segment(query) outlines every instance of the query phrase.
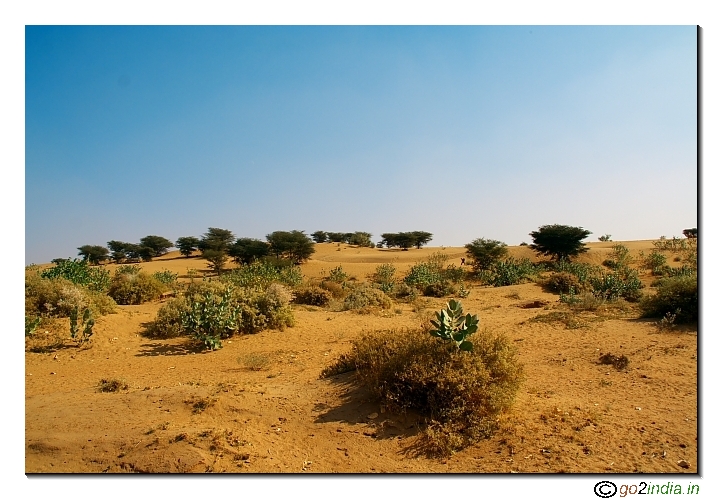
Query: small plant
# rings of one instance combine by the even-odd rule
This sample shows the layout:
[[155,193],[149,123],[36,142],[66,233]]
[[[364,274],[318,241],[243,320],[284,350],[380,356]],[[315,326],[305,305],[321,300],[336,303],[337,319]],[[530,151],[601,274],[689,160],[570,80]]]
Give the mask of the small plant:
[[675,329],[675,321],[678,314],[681,313],[681,309],[677,308],[674,313],[668,311],[658,324],[659,328],[664,331],[669,331]]
[[477,316],[469,314],[464,315],[462,304],[458,301],[454,300],[450,300],[446,308],[436,313],[436,320],[431,320],[431,324],[436,327],[429,332],[432,336],[440,338],[445,341],[453,341],[461,351],[470,351],[473,349],[473,344],[466,338],[477,331],[479,320]]
[[152,274],[153,279],[154,278],[163,284],[169,287],[173,287],[177,283],[178,275],[177,273],[174,273],[169,270],[162,270],[164,271],[159,271]]
[[79,311],[77,307],[70,312],[70,331],[71,339],[75,341],[80,346],[90,341],[90,339],[93,334],[93,327],[95,323],[89,308],[85,309],[82,315],[82,319],[80,323],[78,321],[78,317]]
[[348,280],[349,276],[343,270],[342,266],[338,266],[330,270],[328,279],[333,282],[339,283],[340,284]]
[[392,293],[396,286],[396,278],[395,280],[396,267],[392,264],[386,263],[376,267],[375,273],[371,276],[372,281],[379,286],[382,291],[388,294]]
[[25,318],[25,337],[32,336],[35,332],[41,321],[41,317],[30,317],[26,315]]
[[225,289],[219,296],[210,291],[206,291],[197,298],[191,300],[187,312],[181,317],[183,329],[197,341],[203,344],[206,349],[213,350],[222,348],[221,338],[228,336],[240,328],[241,317],[238,308],[232,305],[231,287]]
[[96,389],[100,392],[117,392],[121,390],[127,390],[129,386],[125,380],[121,379],[114,378],[112,379],[101,379]]
[[256,353],[251,353],[241,357],[237,358],[237,362],[244,365],[247,368],[253,371],[259,371],[267,369],[270,364],[270,361],[268,357],[264,355]]
[[457,296],[461,298],[465,298],[469,296],[470,292],[464,285],[463,283],[460,283],[457,292]]

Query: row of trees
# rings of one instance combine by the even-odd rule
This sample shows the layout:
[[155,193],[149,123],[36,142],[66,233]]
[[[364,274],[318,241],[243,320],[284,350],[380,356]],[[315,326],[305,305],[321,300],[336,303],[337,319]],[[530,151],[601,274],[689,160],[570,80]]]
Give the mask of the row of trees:
[[315,251],[313,241],[302,231],[276,231],[266,236],[266,241],[250,238],[238,238],[229,230],[211,227],[200,239],[195,237],[181,237],[176,242],[176,246],[184,256],[189,257],[196,250],[200,250],[203,258],[207,260],[214,271],[218,273],[223,269],[229,258],[233,258],[237,263],[250,263],[255,260],[270,256],[287,259],[295,264],[299,264],[309,258]]
[[379,242],[378,247],[386,246],[387,248],[398,247],[403,250],[407,250],[412,247],[419,249],[424,245],[428,244],[433,239],[433,234],[423,231],[415,231],[411,232],[387,233],[381,234],[382,240]]
[[106,247],[98,245],[84,245],[78,248],[78,254],[85,261],[91,264],[99,264],[107,260],[111,260],[117,263],[130,260],[133,261],[151,261],[153,257],[163,256],[168,250],[174,246],[173,242],[163,237],[155,235],[150,235],[140,239],[140,243],[130,243],[112,240],[108,242]]
[[311,236],[315,243],[323,243],[327,242],[336,243],[343,243],[365,247],[374,247],[374,243],[371,241],[372,233],[356,231],[352,233],[315,231]]

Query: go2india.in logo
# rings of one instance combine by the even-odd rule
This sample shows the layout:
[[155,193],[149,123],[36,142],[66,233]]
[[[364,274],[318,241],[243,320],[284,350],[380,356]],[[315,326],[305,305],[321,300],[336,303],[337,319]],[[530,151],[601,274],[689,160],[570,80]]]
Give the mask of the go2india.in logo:
[[624,498],[629,495],[666,495],[699,494],[699,485],[689,483],[685,490],[682,485],[669,482],[665,484],[655,484],[643,482],[631,485],[625,484],[618,486],[610,481],[600,481],[594,487],[594,491],[595,495],[601,498],[611,498],[617,495],[621,498]]

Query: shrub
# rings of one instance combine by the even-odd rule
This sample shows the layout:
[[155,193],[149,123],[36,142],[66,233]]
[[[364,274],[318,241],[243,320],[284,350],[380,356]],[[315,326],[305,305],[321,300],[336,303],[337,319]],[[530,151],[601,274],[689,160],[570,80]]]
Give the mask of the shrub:
[[129,386],[125,380],[116,378],[109,379],[101,379],[96,389],[100,392],[117,392],[121,390],[127,390]]
[[52,279],[63,278],[73,283],[87,288],[94,291],[103,293],[107,291],[110,285],[110,274],[107,270],[100,268],[92,268],[88,266],[87,262],[75,259],[71,260],[70,259],[64,260],[55,260],[55,266],[40,273],[41,278]]
[[514,285],[530,280],[535,275],[539,273],[539,269],[527,258],[518,259],[510,258],[504,261],[498,261],[493,264],[490,270],[484,270],[478,274],[482,283],[496,287]]
[[329,280],[325,280],[320,283],[320,287],[325,290],[331,293],[334,299],[339,299],[344,298],[347,294],[347,292],[341,284]]
[[442,297],[453,294],[457,293],[457,288],[448,281],[443,280],[438,282],[431,284],[427,286],[423,289],[423,295],[429,297]]
[[270,261],[254,261],[253,263],[244,265],[225,274],[221,277],[222,281],[241,287],[260,289],[264,289],[273,283],[279,283],[293,287],[301,285],[303,278],[301,271],[298,267],[292,266],[279,267],[275,265]]
[[350,294],[344,299],[343,306],[343,310],[360,310],[378,307],[384,309],[390,309],[392,305],[391,299],[382,291],[366,285],[360,285],[352,290]]
[[79,308],[74,308],[70,314],[70,335],[72,340],[76,342],[78,346],[80,346],[90,341],[90,339],[93,334],[93,329],[95,321],[89,308],[84,309],[80,322],[79,321]]
[[612,300],[622,298],[628,301],[634,302],[639,300],[641,296],[641,289],[643,285],[640,279],[637,271],[627,267],[623,267],[612,273],[604,273],[593,276],[588,280],[593,294],[597,297]]
[[115,302],[122,305],[136,305],[155,300],[160,298],[167,288],[164,284],[147,273],[142,271],[137,273],[124,273],[116,274],[113,279],[108,293]]
[[666,256],[660,252],[654,250],[650,254],[645,256],[644,253],[640,254],[642,262],[642,268],[650,270],[656,274],[660,272],[658,271],[666,265]]
[[581,283],[578,277],[571,273],[567,272],[554,272],[544,280],[543,287],[548,291],[560,294],[568,294],[572,292],[578,293],[584,289],[584,287]]
[[325,306],[331,300],[332,296],[330,292],[319,287],[314,286],[301,289],[296,291],[294,301],[299,304],[305,304],[315,306]]
[[522,380],[522,368],[516,358],[516,352],[505,337],[486,333],[476,334],[472,340],[473,348],[470,352],[462,351],[451,341],[439,341],[424,330],[386,330],[364,335],[355,341],[351,356],[360,382],[371,389],[389,409],[396,411],[415,409],[425,416],[427,424],[425,435],[427,449],[432,452],[448,454],[491,435],[496,428],[498,415],[510,407]]
[[644,297],[640,302],[640,307],[642,311],[642,317],[663,317],[668,313],[675,314],[676,323],[698,322],[698,283],[696,275],[690,276],[672,277],[660,279],[659,284],[654,295]]
[[328,280],[335,282],[340,284],[348,280],[349,276],[344,271],[340,265],[330,270]]
[[410,286],[422,289],[441,281],[443,277],[437,266],[433,265],[428,262],[422,262],[412,266],[408,273],[404,278],[405,283]]
[[632,258],[627,247],[621,244],[615,244],[612,248],[611,258],[604,261],[603,265],[613,269],[617,269],[622,267],[627,266],[632,263]]
[[183,297],[174,299],[165,304],[159,311],[156,320],[147,326],[146,334],[152,337],[173,337],[177,335],[187,335],[202,343],[209,349],[218,349],[221,345],[220,341],[237,333],[255,333],[268,328],[282,329],[295,323],[289,304],[293,294],[285,287],[274,282],[264,289],[252,288],[241,288],[227,282],[201,282],[191,284]]
[[577,278],[582,286],[587,286],[590,278],[599,273],[599,268],[589,264],[584,263],[572,262],[565,260],[557,261],[551,266],[554,271],[570,273]]
[[177,284],[178,274],[174,273],[169,270],[165,270],[161,271],[153,272],[152,277],[154,278],[166,286],[172,288]]
[[37,273],[27,274],[25,285],[25,315],[55,317],[69,317],[71,312],[75,309],[90,309],[94,316],[103,315],[114,312],[116,303],[107,295],[92,290],[88,287],[76,284],[64,278],[43,278]]
[[397,268],[392,264],[386,263],[376,267],[374,274],[371,277],[372,282],[378,285],[381,290],[386,293],[389,294],[393,292],[396,286],[396,280],[395,275]]
[[491,240],[483,238],[479,238],[465,245],[467,256],[472,260],[471,264],[476,271],[489,270],[493,264],[507,256],[508,250],[505,243],[495,240]]
[[117,268],[114,276],[121,275],[136,275],[141,272],[141,267],[138,265],[125,265]]

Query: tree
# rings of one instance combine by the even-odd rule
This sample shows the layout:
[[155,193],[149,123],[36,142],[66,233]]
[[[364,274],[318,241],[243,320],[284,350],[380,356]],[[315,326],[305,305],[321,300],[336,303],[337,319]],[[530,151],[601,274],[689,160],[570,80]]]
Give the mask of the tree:
[[357,231],[350,235],[348,239],[348,243],[353,245],[365,247],[375,247],[371,240],[372,234],[367,232],[359,232]]
[[334,232],[328,232],[327,235],[328,241],[331,242],[338,243],[342,242],[346,242],[346,233]]
[[79,252],[78,254],[82,256],[83,260],[91,264],[97,265],[104,261],[108,259],[109,251],[106,247],[101,246],[97,245],[84,245],[78,248]]
[[413,245],[418,249],[420,249],[422,245],[425,245],[432,240],[433,234],[423,231],[415,231],[411,233],[414,239]]
[[110,256],[113,261],[118,264],[123,262],[128,257],[128,246],[133,245],[128,243],[114,240],[107,242],[107,246],[110,251]]
[[163,255],[167,253],[169,249],[175,245],[171,241],[163,237],[155,235],[150,235],[140,239],[140,245],[152,249],[153,252],[153,256],[158,257]]
[[194,251],[198,248],[200,241],[197,237],[188,236],[190,237],[181,237],[176,240],[175,246],[179,249],[180,253],[186,257],[190,257]]
[[315,243],[323,243],[327,241],[328,239],[328,235],[326,232],[322,231],[317,231],[313,233],[312,232],[311,236]]
[[125,244],[125,252],[127,259],[140,260],[147,261],[145,262],[151,261],[155,254],[155,252],[152,248],[138,244],[129,244]]
[[239,238],[230,248],[228,253],[239,264],[243,263],[248,264],[256,260],[264,257],[270,254],[270,245],[266,242],[257,239],[247,238]]
[[540,254],[553,256],[558,261],[570,258],[588,250],[581,241],[593,233],[580,227],[574,227],[556,224],[541,226],[538,230],[530,233],[533,243],[529,246]]
[[500,241],[483,238],[479,238],[465,245],[467,255],[472,261],[471,263],[476,271],[487,270],[491,268],[495,262],[499,261],[505,257],[508,253],[507,245]]
[[202,253],[202,257],[208,261],[213,271],[219,274],[223,269],[227,261],[230,248],[234,241],[235,237],[231,231],[223,229],[211,227],[203,236],[198,245]]
[[682,231],[683,235],[687,238],[697,238],[698,234],[698,230],[695,226],[695,228],[685,229]]
[[282,231],[277,231],[265,236],[270,246],[270,251],[277,256],[289,259],[297,265],[309,258],[315,251],[314,244],[303,231],[294,230],[290,232]]

